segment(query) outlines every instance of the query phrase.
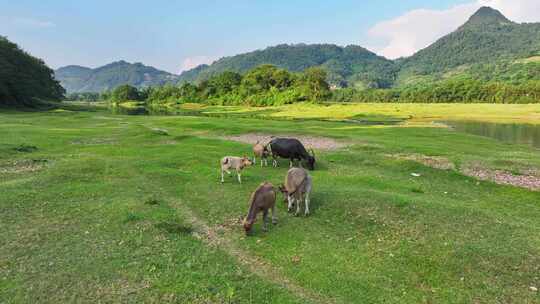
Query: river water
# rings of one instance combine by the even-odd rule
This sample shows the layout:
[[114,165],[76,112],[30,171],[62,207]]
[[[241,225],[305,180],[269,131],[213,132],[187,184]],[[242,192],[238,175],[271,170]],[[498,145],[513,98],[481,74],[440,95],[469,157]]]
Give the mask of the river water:
[[472,121],[446,121],[444,123],[452,127],[457,131],[471,134],[493,138],[506,143],[524,144],[539,148],[540,148],[540,125],[517,123],[507,124],[509,123],[496,123]]

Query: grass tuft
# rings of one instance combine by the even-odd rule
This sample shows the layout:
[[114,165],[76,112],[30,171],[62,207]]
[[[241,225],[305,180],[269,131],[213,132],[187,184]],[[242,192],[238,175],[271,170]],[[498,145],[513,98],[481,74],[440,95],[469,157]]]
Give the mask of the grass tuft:
[[192,233],[193,232],[193,228],[189,226],[185,226],[179,223],[173,222],[161,222],[157,224],[155,224],[155,227],[161,230],[163,230],[171,234],[180,234],[188,235]]
[[14,148],[15,151],[23,153],[31,153],[37,151],[38,149],[36,146],[24,144],[22,144]]
[[126,216],[125,215],[124,223],[127,223],[140,221],[144,218],[140,215],[132,212],[128,212]]
[[412,193],[423,194],[425,193],[424,190],[420,189],[422,188],[417,187],[413,187],[412,189],[411,187],[411,191]]
[[146,199],[144,203],[146,205],[148,205],[155,206],[160,204],[160,202],[157,198],[153,197]]

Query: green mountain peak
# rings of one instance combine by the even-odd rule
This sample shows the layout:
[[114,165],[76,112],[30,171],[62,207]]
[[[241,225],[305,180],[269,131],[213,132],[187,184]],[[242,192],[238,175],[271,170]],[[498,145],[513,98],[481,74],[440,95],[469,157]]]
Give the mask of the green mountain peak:
[[508,19],[499,11],[490,7],[484,6],[479,9],[476,13],[472,15],[464,26],[479,25],[488,25],[492,24],[496,25],[505,24],[512,24],[513,22]]

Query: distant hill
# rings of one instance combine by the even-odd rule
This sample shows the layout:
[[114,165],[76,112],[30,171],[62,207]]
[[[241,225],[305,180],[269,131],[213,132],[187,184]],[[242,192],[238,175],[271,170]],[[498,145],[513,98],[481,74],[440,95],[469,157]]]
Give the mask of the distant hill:
[[537,60],[535,64],[530,63],[540,56],[540,23],[519,24],[511,21],[498,11],[488,7],[482,7],[463,25],[452,33],[441,38],[433,44],[410,57],[392,61],[386,59],[358,46],[341,47],[329,44],[309,45],[282,45],[235,56],[223,58],[210,65],[204,65],[180,74],[180,81],[187,81],[191,82],[203,80],[214,74],[228,70],[243,72],[262,64],[271,64],[293,71],[301,71],[312,66],[323,66],[329,73],[329,83],[340,86],[371,87],[387,88],[393,86],[404,86],[424,82],[432,82],[452,77],[467,76],[486,80],[529,79],[540,79],[537,72],[540,67]]
[[73,65],[60,68],[55,71],[55,75],[65,89],[68,93],[79,92],[100,92],[114,88],[120,85],[127,84],[140,88],[145,87],[163,85],[167,83],[174,83],[178,82],[178,76],[155,68],[138,63],[133,64],[123,61],[119,61],[94,69]]
[[316,44],[310,45],[304,44],[288,45],[284,44],[230,57],[223,58],[210,65],[204,65],[180,74],[180,82],[194,82],[206,79],[212,75],[227,71],[233,71],[242,73],[262,64],[271,64],[295,72],[300,72],[310,67],[319,66],[326,68],[329,75],[329,82],[336,85],[343,85],[379,87],[389,87],[393,82],[397,70],[394,62],[373,53],[359,46],[342,47],[330,44]]
[[43,61],[30,55],[22,50],[15,44],[11,42],[6,38],[0,36],[0,106],[33,106],[39,103],[39,100],[60,100],[63,96],[64,90],[54,78],[53,74],[53,70],[46,66]]
[[436,80],[443,77],[453,76],[466,73],[470,69],[478,71],[478,65],[506,65],[519,59],[533,57],[540,54],[540,23],[519,24],[510,21],[498,11],[488,7],[482,7],[463,25],[454,32],[443,37],[433,44],[410,57],[400,60],[400,70],[397,84],[402,85],[424,80]]
[[464,76],[485,81],[493,80],[517,82],[530,79],[540,80],[540,23],[519,24],[511,21],[498,11],[488,7],[482,7],[464,24],[453,32],[441,38],[433,44],[410,57],[393,61],[377,55],[362,47],[353,45],[345,47],[329,44],[311,44],[280,45],[239,55],[223,58],[209,65],[202,65],[184,72],[178,76],[137,63],[131,64],[124,61],[117,62],[95,69],[91,69],[79,66],[69,66],[56,70],[56,76],[68,92],[98,92],[116,87],[122,84],[128,84],[138,87],[156,86],[167,83],[198,82],[225,71],[233,71],[243,73],[261,64],[271,64],[295,72],[303,71],[308,68],[316,66],[325,68],[328,73],[328,80],[332,85],[362,88],[379,88],[400,87],[418,84],[435,82],[451,78]]

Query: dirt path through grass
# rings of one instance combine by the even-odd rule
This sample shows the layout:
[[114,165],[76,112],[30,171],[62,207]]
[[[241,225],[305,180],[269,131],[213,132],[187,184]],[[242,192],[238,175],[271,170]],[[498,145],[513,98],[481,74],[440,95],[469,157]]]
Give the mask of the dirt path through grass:
[[194,214],[192,210],[177,200],[174,205],[180,212],[186,221],[190,222],[194,231],[193,235],[204,242],[209,246],[216,246],[226,252],[233,257],[242,265],[256,275],[276,285],[284,288],[301,298],[312,303],[330,304],[335,303],[342,303],[335,299],[326,297],[322,295],[306,289],[292,282],[278,270],[274,268],[269,264],[255,256],[248,253],[237,246],[233,240],[227,238],[219,233],[216,228],[210,226],[203,220]]
[[301,141],[305,146],[308,149],[324,150],[328,151],[335,150],[346,147],[348,143],[338,141],[334,139],[325,137],[319,137],[303,135],[292,135],[276,134],[248,133],[243,134],[235,136],[229,136],[221,137],[224,139],[253,145],[259,143],[266,144],[270,142],[273,138],[288,138],[292,137],[297,139]]

